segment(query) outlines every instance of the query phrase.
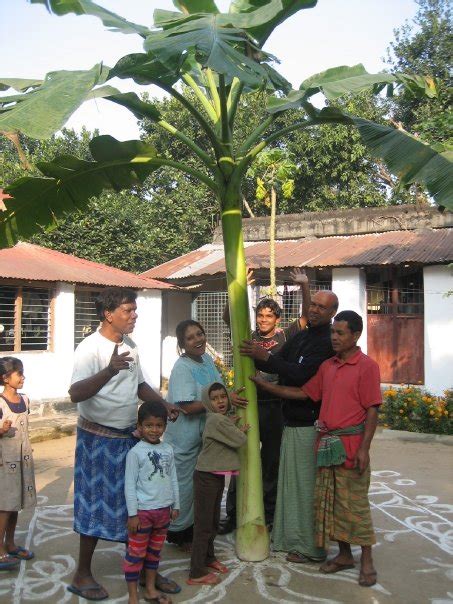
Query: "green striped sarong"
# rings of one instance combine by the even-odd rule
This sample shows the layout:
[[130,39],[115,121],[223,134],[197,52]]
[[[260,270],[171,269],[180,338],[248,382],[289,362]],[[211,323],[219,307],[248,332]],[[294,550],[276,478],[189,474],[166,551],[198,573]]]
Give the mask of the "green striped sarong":
[[297,552],[315,560],[323,560],[326,554],[324,549],[315,546],[314,522],[314,493],[316,477],[316,469],[315,446],[317,435],[314,427],[285,427],[283,432],[280,455],[277,497],[272,537],[274,551]]

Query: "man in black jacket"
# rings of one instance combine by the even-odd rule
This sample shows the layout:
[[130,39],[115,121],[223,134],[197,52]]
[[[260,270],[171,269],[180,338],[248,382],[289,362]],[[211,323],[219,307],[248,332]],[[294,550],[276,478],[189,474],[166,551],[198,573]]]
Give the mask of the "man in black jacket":
[[[315,546],[314,537],[313,502],[316,473],[315,452],[316,432],[314,426],[319,414],[320,404],[315,401],[306,401],[282,400],[284,427],[281,449],[277,499],[272,538],[274,549],[288,552],[287,561],[299,563],[324,560],[325,551]],[[323,361],[334,355],[330,338],[331,320],[338,310],[338,298],[332,291],[319,291],[312,298],[308,314],[309,323],[306,329],[298,333],[288,340],[277,354],[272,354],[250,340],[244,341],[241,347],[241,355],[252,357],[258,370],[279,375],[279,383],[283,385],[301,386],[315,374]]]

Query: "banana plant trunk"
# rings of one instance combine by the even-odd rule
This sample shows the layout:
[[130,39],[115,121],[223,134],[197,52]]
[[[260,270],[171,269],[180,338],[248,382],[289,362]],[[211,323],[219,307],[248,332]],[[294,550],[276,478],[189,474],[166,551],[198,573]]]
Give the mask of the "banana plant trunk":
[[224,245],[233,351],[236,389],[245,386],[245,393],[248,403],[246,410],[240,412],[243,421],[251,425],[246,444],[240,450],[241,465],[237,485],[237,516],[236,553],[241,560],[255,562],[265,560],[269,555],[269,538],[264,515],[259,429],[257,399],[255,386],[248,378],[256,371],[252,360],[239,354],[239,344],[244,339],[248,339],[251,335],[247,290],[245,257],[242,228],[241,196],[239,192],[227,193],[226,199],[222,200],[222,225]]
[[269,237],[270,247],[270,293],[271,297],[275,299],[277,295],[276,278],[276,269],[275,246],[276,222],[276,207],[277,201],[275,188],[272,185],[271,190],[271,202],[270,229]]

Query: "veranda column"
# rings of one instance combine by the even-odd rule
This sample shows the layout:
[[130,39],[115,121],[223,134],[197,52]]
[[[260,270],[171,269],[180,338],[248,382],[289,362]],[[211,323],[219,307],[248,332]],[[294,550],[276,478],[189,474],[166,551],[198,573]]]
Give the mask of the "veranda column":
[[367,353],[367,313],[366,290],[366,277],[364,269],[353,267],[332,268],[332,291],[338,296],[339,302],[339,311],[346,310],[352,310],[360,314],[363,320],[363,334],[358,342],[363,352]]
[[448,296],[447,292],[453,291],[453,269],[446,265],[437,265],[435,266],[425,266],[423,270],[424,290],[424,333],[425,385],[428,390],[436,395],[441,395],[445,389],[453,387],[453,295]]

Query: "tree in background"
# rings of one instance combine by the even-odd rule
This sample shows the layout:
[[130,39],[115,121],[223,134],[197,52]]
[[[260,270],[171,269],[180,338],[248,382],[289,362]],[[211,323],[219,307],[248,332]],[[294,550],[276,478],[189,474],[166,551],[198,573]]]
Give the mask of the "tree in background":
[[[434,81],[399,73],[368,74],[362,65],[333,68],[305,79],[296,91],[273,67],[273,58],[263,48],[273,29],[297,11],[314,7],[317,0],[233,0],[229,13],[221,14],[213,0],[173,0],[178,11],[155,10],[153,28],[133,23],[87,0],[31,0],[49,6],[58,16],[70,13],[96,15],[107,26],[123,33],[136,33],[144,39],[144,53],[135,53],[122,58],[112,70],[98,64],[88,71],[57,71],[47,75],[45,81],[1,80],[0,85],[20,90],[14,101],[0,99],[0,129],[18,130],[37,138],[45,138],[60,128],[81,103],[93,96],[101,96],[153,121],[155,127],[169,133],[186,147],[187,156],[182,162],[161,153],[153,146],[142,141],[120,142],[109,136],[97,136],[89,143],[93,161],[89,162],[67,155],[37,165],[43,178],[23,178],[7,188],[13,199],[5,201],[6,209],[0,219],[0,244],[11,245],[23,233],[30,235],[39,223],[53,226],[60,216],[79,207],[86,208],[89,199],[107,189],[119,190],[137,187],[152,173],[163,167],[171,168],[203,183],[216,197],[221,214],[230,309],[236,387],[245,387],[249,401],[244,418],[251,426],[246,445],[241,450],[241,470],[238,487],[238,529],[236,535],[236,551],[241,559],[255,561],[264,559],[269,553],[269,539],[264,520],[256,392],[248,377],[255,371],[252,361],[239,355],[239,343],[250,334],[242,224],[242,184],[247,171],[262,151],[296,130],[311,129],[324,125],[344,125],[358,129],[363,144],[399,178],[402,187],[420,180],[438,204],[451,206],[453,186],[451,159],[400,130],[373,122],[346,112],[337,102],[338,98],[372,89],[377,92],[395,85],[409,86],[413,94],[436,95]],[[154,104],[142,100],[134,93],[120,93],[105,83],[112,77],[131,78],[140,85],[156,85],[176,99],[197,121],[210,143],[206,148],[165,119]],[[236,119],[241,97],[255,90],[266,91],[267,115],[242,144],[237,141]],[[268,132],[280,115],[294,109],[299,111],[299,119],[274,133]],[[195,105],[182,95],[177,83],[182,81],[192,89],[197,100]],[[323,94],[328,104],[320,110],[310,102],[317,93]]]
[[[106,191],[89,200],[85,209],[78,209],[71,214],[60,218],[56,227],[48,232],[44,229],[25,239],[39,245],[132,272],[143,272],[156,265],[193,250],[210,240],[218,219],[218,208],[214,196],[208,197],[205,188],[184,180],[179,173],[158,173],[154,179],[129,191]],[[84,129],[80,133],[64,128],[59,135],[40,141],[22,135],[18,135],[24,159],[18,158],[17,149],[9,138],[0,135],[0,187],[26,176],[41,174],[36,166],[41,162],[49,162],[57,155],[75,155],[87,161],[93,160],[88,146],[91,139],[97,132],[91,133]]]
[[269,239],[269,252],[270,282],[269,295],[274,298],[277,294],[276,277],[275,244],[277,203],[277,194],[284,199],[292,196],[294,192],[294,178],[298,170],[294,157],[282,149],[277,148],[262,152],[248,170],[247,174],[256,180],[256,199],[270,210]]
[[394,98],[394,120],[400,122],[405,129],[418,133],[423,139],[432,144],[438,143],[451,147],[453,141],[451,126],[452,78],[451,72],[453,52],[452,8],[450,0],[416,0],[419,7],[412,24],[408,23],[394,31],[395,39],[390,45],[387,61],[391,69],[417,74],[422,74],[436,78],[438,89],[438,96],[429,103],[426,98],[414,96],[405,91]]

